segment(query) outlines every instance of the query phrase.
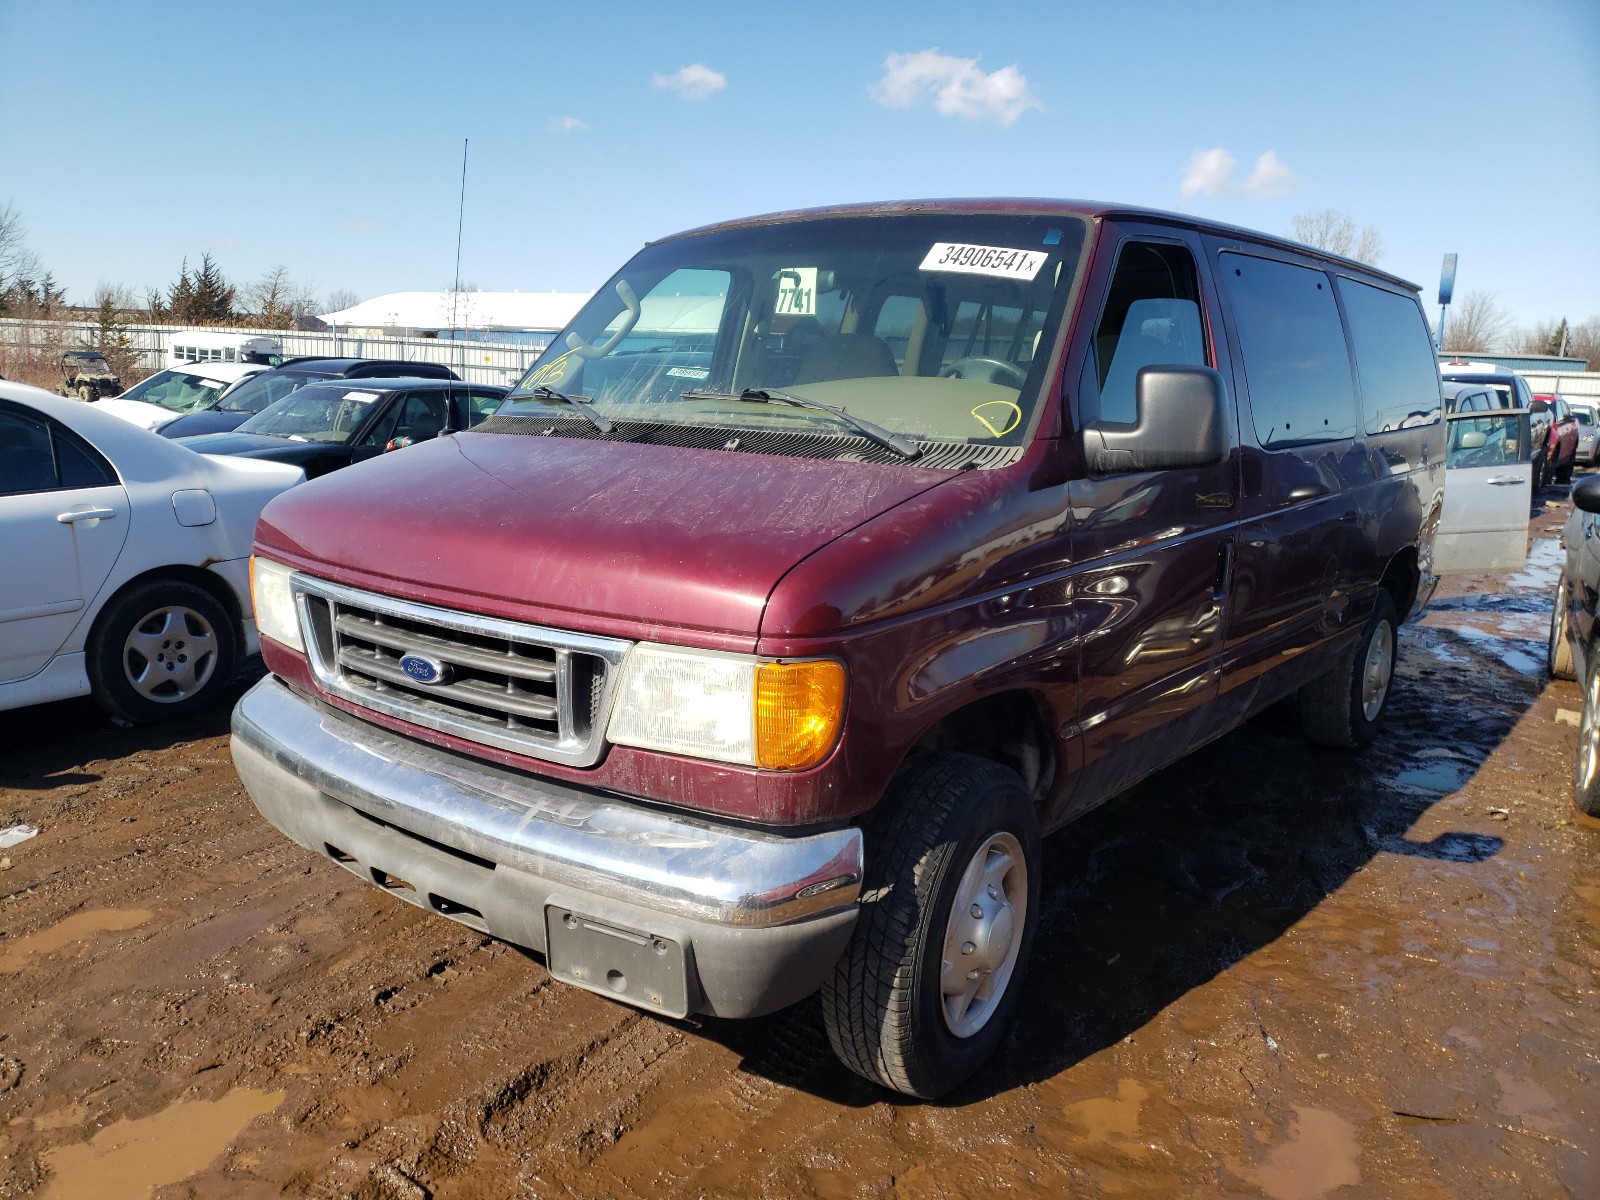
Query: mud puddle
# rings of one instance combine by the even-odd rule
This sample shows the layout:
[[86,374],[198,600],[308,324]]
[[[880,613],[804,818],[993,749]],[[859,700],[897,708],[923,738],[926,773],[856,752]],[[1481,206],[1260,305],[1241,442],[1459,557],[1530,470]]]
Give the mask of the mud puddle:
[[991,1068],[944,1103],[917,1106],[885,1096],[834,1064],[813,1001],[757,1022],[661,1021],[549,981],[537,960],[398,902],[284,841],[255,814],[228,765],[224,718],[164,731],[114,729],[85,707],[56,706],[0,724],[0,822],[40,826],[0,880],[0,1196],[304,1197],[390,1200],[592,1196],[929,1198],[959,1195],[1314,1198],[1600,1196],[1594,1132],[1600,1125],[1600,825],[1575,816],[1569,798],[1577,688],[1543,679],[1542,650],[1559,513],[1550,492],[1527,569],[1514,578],[1459,579],[1421,625],[1407,626],[1385,735],[1353,757],[1309,749],[1289,707],[1271,711],[1049,842],[1039,947],[1016,1023]]

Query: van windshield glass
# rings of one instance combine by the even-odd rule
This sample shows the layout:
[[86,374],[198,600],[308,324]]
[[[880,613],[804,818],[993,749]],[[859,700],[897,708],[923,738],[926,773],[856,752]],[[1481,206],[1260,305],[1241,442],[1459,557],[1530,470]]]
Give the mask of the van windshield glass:
[[[1078,217],[947,213],[867,215],[772,222],[669,239],[644,250],[596,295],[524,375],[489,428],[508,417],[570,418],[569,398],[610,421],[859,435],[861,420],[913,440],[1016,446],[1028,435],[1059,318],[1079,266],[1087,226]],[[764,392],[781,391],[817,404],[772,403]]]

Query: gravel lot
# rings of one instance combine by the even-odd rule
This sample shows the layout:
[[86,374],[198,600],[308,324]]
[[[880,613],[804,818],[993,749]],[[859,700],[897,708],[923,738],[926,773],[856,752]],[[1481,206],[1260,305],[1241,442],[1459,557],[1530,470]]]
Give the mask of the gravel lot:
[[1513,578],[1454,579],[1422,623],[1406,627],[1388,731],[1372,751],[1353,757],[1308,748],[1281,707],[1138,788],[1048,843],[1044,921],[1021,1013],[995,1064],[944,1103],[917,1106],[879,1092],[835,1065],[811,1002],[754,1023],[660,1020],[550,981],[536,958],[404,905],[286,841],[256,815],[229,764],[225,714],[161,730],[116,728],[85,702],[0,714],[0,827],[24,820],[43,831],[0,858],[0,1196],[486,1198],[514,1196],[938,1197],[956,1195],[1552,1197],[1600,1195],[1600,823],[1578,817],[1569,800],[1578,688],[1543,678],[1543,645],[1564,496],[1545,490],[1529,568]]

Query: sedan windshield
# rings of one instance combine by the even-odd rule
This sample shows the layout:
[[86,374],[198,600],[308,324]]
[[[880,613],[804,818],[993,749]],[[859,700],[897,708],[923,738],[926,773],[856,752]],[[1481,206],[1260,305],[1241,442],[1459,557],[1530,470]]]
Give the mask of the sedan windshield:
[[1060,316],[1079,264],[1087,227],[1079,217],[948,212],[787,219],[673,238],[646,248],[593,298],[526,374],[486,429],[513,432],[517,416],[592,431],[571,406],[582,403],[617,427],[597,436],[640,437],[640,425],[833,435],[834,440],[882,445],[886,434],[903,443],[1019,447],[1030,432]]
[[154,375],[128,389],[118,399],[140,401],[158,406],[176,413],[187,413],[210,407],[227,387],[229,383],[186,371],[168,369]]
[[240,413],[260,413],[268,406],[308,384],[337,377],[331,372],[299,371],[291,372],[275,370],[260,373],[247,378],[225,396],[217,406],[220,411]]
[[303,441],[343,444],[350,439],[381,397],[380,393],[361,389],[341,381],[338,385],[308,387],[297,391],[251,417],[238,427],[237,433],[261,434]]

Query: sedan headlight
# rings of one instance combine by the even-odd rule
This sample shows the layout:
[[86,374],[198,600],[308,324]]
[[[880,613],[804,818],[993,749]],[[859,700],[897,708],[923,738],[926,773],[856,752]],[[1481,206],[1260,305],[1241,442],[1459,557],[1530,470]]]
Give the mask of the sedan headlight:
[[777,770],[799,770],[816,764],[833,749],[841,723],[845,693],[845,671],[841,663],[825,659],[781,662],[728,653],[690,650],[643,643],[631,649],[622,673],[608,735],[614,743]]
[[251,557],[251,592],[256,624],[260,634],[297,651],[304,652],[305,648],[300,628],[297,609],[290,587],[290,569],[274,561],[256,556]]

